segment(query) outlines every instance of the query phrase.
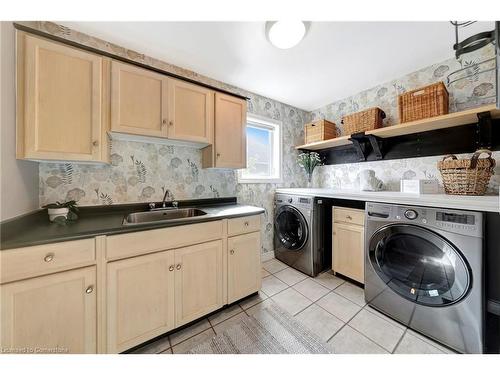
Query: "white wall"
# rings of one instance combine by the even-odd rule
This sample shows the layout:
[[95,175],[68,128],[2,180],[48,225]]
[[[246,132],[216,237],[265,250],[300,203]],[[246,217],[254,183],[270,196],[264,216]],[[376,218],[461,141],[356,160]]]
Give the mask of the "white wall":
[[1,160],[0,167],[0,220],[8,219],[38,208],[38,188],[39,182],[37,162],[19,161],[15,159],[15,59],[15,34],[12,22],[0,22],[0,149]]

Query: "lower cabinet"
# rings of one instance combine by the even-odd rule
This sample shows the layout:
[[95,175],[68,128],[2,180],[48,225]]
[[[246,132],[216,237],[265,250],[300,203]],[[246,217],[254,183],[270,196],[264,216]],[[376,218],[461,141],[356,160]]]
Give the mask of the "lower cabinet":
[[107,266],[107,341],[108,353],[114,353],[123,351],[174,328],[174,250],[157,253],[111,262]]
[[228,303],[234,302],[259,290],[261,286],[261,260],[260,256],[261,250],[261,237],[260,232],[251,233],[228,238]]
[[9,250],[0,254],[0,261],[6,277],[0,278],[1,313],[0,322],[0,352],[51,353],[117,353],[122,352],[206,315],[226,305],[258,291],[261,284],[260,239],[260,217],[252,216],[190,225],[123,234],[100,239],[90,239]]
[[335,273],[338,273],[364,284],[364,229],[362,217],[356,223],[356,219],[364,212],[357,210],[340,209],[338,213],[334,211],[333,237],[332,246],[332,262],[333,260],[332,268]]
[[107,266],[108,289],[107,302],[107,339],[108,353],[121,352],[177,327],[181,326],[223,306],[222,240],[218,240],[192,246],[111,262]]
[[4,353],[97,353],[96,338],[97,329],[96,320],[96,266],[82,268],[0,285],[1,297],[1,347]]
[[176,265],[175,280],[175,320],[176,326],[180,326],[200,317],[223,306],[223,276],[222,241],[220,240],[183,248],[175,250],[175,261]]

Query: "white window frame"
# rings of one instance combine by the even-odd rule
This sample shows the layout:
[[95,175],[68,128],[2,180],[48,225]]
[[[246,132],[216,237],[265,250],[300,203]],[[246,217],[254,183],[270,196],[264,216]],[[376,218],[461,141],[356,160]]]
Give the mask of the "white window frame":
[[249,125],[255,125],[256,127],[273,129],[274,135],[277,139],[275,145],[277,142],[277,147],[272,148],[274,152],[273,159],[277,163],[278,177],[262,178],[249,178],[243,177],[242,170],[238,170],[238,183],[282,183],[283,179],[283,166],[282,168],[283,155],[282,151],[283,147],[282,122],[280,121],[252,114],[248,114],[245,129]]

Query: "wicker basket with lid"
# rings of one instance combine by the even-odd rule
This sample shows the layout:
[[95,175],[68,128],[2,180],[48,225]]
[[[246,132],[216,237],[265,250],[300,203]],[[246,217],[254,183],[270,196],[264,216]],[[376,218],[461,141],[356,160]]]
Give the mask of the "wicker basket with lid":
[[[484,195],[491,177],[494,173],[494,169],[496,164],[495,160],[491,157],[492,153],[488,150],[482,149],[475,152],[470,159],[459,159],[454,155],[448,155],[438,162],[438,168],[441,173],[446,194],[459,195]],[[487,154],[488,158],[478,158],[483,154]]]

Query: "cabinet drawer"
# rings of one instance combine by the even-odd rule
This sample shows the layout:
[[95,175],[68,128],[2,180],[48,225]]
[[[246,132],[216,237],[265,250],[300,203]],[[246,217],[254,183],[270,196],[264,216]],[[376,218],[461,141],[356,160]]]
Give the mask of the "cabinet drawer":
[[16,280],[57,272],[90,264],[95,261],[95,238],[82,240],[62,242],[58,243],[0,251],[1,267],[1,273],[0,282],[4,283]]
[[364,225],[364,218],[365,214],[363,210],[340,208],[334,207],[334,222],[341,222],[360,225]]
[[113,260],[143,254],[186,246],[222,238],[222,221],[209,222],[186,225],[152,230],[148,230],[134,233],[109,236],[107,238],[107,247],[106,251],[107,259]]
[[237,235],[239,234],[252,232],[260,230],[260,215],[256,215],[254,216],[250,216],[242,217],[238,218],[228,219],[228,236]]

